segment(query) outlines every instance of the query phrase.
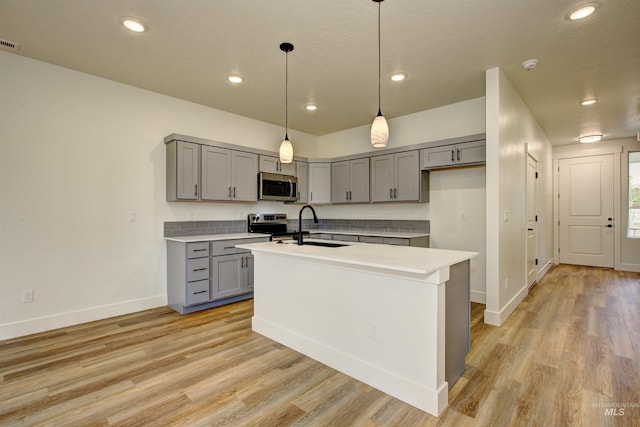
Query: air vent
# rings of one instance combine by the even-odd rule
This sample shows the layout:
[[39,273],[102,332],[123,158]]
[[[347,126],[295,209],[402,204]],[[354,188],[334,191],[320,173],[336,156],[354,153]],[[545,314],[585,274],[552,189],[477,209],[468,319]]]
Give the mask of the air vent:
[[16,51],[19,50],[19,44],[14,42],[2,39],[0,39],[0,47],[1,47],[6,50],[12,50]]

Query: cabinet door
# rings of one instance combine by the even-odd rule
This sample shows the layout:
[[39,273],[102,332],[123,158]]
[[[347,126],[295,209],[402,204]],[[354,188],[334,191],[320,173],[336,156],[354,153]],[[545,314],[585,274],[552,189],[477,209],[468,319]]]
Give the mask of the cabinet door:
[[201,161],[202,167],[202,200],[230,200],[232,185],[231,179],[232,161],[231,150],[209,146],[202,146],[202,157]]
[[260,155],[259,158],[259,171],[262,172],[276,173],[288,175],[295,175],[296,169],[295,162],[289,163],[283,163],[276,157]]
[[176,177],[177,185],[176,194],[178,199],[187,200],[197,200],[199,195],[198,182],[200,172],[199,167],[199,159],[200,145],[181,141],[177,141],[177,164]]
[[247,292],[253,292],[254,288],[254,258],[252,254],[248,253],[244,255],[244,267],[243,271],[244,277],[244,290]]
[[484,140],[480,141],[474,141],[466,143],[458,144],[456,146],[456,159],[458,163],[462,164],[483,163],[486,161],[485,142]]
[[349,161],[342,161],[338,162],[331,163],[331,199],[332,203],[344,203],[349,201],[349,191],[350,187],[349,180],[350,168]]
[[446,145],[444,146],[435,147],[424,149],[422,150],[423,158],[422,168],[431,168],[444,167],[453,165],[456,160],[455,145]]
[[275,173],[279,173],[279,162],[278,158],[269,156],[259,155],[259,171],[262,172]]
[[370,198],[369,190],[370,190],[369,158],[363,158],[350,161],[350,175],[349,202],[369,202]]
[[308,162],[296,161],[296,173],[297,181],[298,203],[308,203],[309,189],[309,173]]
[[330,163],[309,163],[309,203],[319,204],[320,203],[330,203],[331,189]]
[[394,193],[394,200],[399,201],[418,201],[420,197],[420,178],[419,151],[415,150],[410,152],[398,153],[394,155],[395,182]]
[[257,201],[258,155],[239,151],[232,151],[232,196],[233,200],[242,201]]
[[211,299],[216,300],[245,293],[244,286],[244,273],[243,262],[245,254],[230,255],[211,257],[211,263],[212,281],[211,279],[212,292]]
[[393,155],[384,155],[371,157],[371,169],[370,173],[371,177],[370,181],[371,189],[371,201],[376,202],[387,202],[393,200],[394,174],[394,160]]

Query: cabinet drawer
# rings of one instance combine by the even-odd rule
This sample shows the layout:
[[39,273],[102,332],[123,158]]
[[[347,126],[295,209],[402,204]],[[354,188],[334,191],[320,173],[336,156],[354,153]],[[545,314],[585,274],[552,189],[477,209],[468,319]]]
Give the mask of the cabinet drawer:
[[211,256],[216,256],[234,254],[239,253],[246,252],[246,250],[237,248],[234,246],[243,243],[243,239],[234,239],[230,240],[211,241]]
[[208,279],[209,277],[209,257],[205,258],[199,258],[191,259],[187,260],[187,281],[190,282]]
[[393,245],[406,246],[410,246],[410,242],[409,239],[401,238],[388,238],[386,237],[383,239],[385,244]]
[[367,243],[382,244],[384,243],[384,239],[382,237],[370,236],[360,236],[359,239],[360,242]]
[[209,280],[202,280],[200,281],[192,282],[187,284],[187,292],[186,305],[192,305],[206,302],[210,300]]
[[187,258],[194,258],[209,257],[209,242],[197,242],[193,243],[187,243]]
[[334,234],[333,236],[333,240],[343,241],[352,242],[358,242],[358,236],[356,235],[350,235]]

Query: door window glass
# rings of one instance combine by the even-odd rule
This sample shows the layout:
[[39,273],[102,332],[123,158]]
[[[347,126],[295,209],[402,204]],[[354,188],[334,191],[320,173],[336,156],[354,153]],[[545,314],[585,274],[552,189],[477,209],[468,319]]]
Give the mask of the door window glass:
[[629,152],[628,159],[628,172],[629,170],[628,185],[629,190],[628,199],[628,221],[627,238],[640,238],[640,151],[635,152]]

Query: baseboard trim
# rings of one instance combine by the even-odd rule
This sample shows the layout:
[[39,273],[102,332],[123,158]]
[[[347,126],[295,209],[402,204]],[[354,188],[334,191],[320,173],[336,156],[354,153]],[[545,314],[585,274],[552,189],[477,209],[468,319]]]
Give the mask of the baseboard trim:
[[167,294],[150,297],[100,306],[92,307],[70,312],[59,313],[51,315],[2,324],[0,326],[0,340],[4,340],[79,324],[149,309],[167,305]]
[[486,304],[486,292],[482,291],[478,291],[472,290],[470,292],[470,296],[471,302],[477,303]]
[[484,322],[491,325],[497,326],[501,326],[511,314],[515,310],[519,304],[526,296],[528,292],[528,289],[525,285],[500,311],[484,310]]
[[632,272],[640,272],[640,266],[639,264],[621,263],[616,269],[616,270]]

